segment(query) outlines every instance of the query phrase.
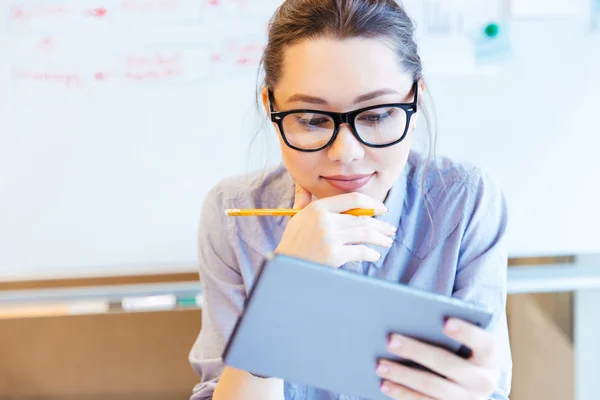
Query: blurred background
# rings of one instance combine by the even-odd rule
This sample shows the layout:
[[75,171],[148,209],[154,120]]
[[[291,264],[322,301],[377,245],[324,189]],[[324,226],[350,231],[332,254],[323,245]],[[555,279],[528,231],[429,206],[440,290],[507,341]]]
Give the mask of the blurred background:
[[[196,268],[196,237],[203,197],[221,178],[267,168],[279,162],[276,136],[256,102],[260,56],[266,40],[267,22],[281,0],[0,0],[0,399],[187,399],[198,378],[188,364],[187,355],[201,327],[201,296]],[[417,40],[424,65],[428,106],[435,108],[436,153],[484,167],[503,188],[509,207],[509,298],[507,308],[514,363],[512,399],[597,400],[597,381],[600,376],[600,321],[594,306],[600,303],[600,175],[598,106],[600,102],[600,0],[406,0],[401,2],[415,22]],[[416,149],[427,151],[430,145],[424,123],[420,123]]]

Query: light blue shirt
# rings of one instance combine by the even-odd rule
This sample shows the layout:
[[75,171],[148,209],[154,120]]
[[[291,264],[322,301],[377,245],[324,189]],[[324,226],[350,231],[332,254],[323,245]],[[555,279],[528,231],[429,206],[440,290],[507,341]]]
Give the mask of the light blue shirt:
[[[507,400],[511,382],[512,364],[505,311],[506,301],[507,252],[503,241],[508,216],[502,191],[479,169],[440,158],[426,167],[426,160],[419,153],[411,152],[403,173],[388,194],[385,203],[390,212],[378,218],[399,227],[392,248],[377,248],[383,255],[377,262],[347,263],[342,268],[373,277],[391,281],[485,305],[496,313],[489,328],[494,334],[500,350],[501,374],[497,389],[492,398]],[[232,218],[225,215],[224,210],[230,208],[291,208],[294,200],[294,182],[284,166],[262,173],[223,180],[209,192],[204,203],[199,232],[199,267],[204,299],[201,332],[190,353],[190,362],[201,378],[192,395],[193,400],[210,399],[224,367],[221,355],[238,316],[242,313],[244,301],[267,254],[275,250],[290,217]],[[355,400],[359,399],[288,382],[284,382],[285,400]]]

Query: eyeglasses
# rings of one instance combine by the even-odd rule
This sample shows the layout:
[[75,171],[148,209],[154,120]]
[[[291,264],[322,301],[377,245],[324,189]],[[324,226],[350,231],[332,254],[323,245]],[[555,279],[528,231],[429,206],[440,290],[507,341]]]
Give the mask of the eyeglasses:
[[381,148],[394,145],[404,140],[407,134],[411,118],[417,111],[418,90],[418,81],[413,83],[414,97],[412,103],[394,103],[375,105],[343,113],[306,109],[300,109],[276,112],[273,107],[274,99],[272,91],[268,90],[271,120],[277,124],[281,135],[286,145],[291,148],[299,151],[312,152],[324,149],[333,143],[338,133],[341,123],[348,124],[357,140],[368,147]]

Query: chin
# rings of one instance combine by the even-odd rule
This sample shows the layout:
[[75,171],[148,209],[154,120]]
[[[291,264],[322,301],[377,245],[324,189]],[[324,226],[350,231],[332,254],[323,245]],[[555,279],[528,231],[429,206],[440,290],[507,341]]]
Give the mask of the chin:
[[365,186],[355,190],[344,190],[336,188],[330,186],[327,182],[323,181],[323,184],[316,185],[315,190],[313,193],[317,198],[322,198],[331,197],[348,193],[361,193],[371,197],[376,197],[377,192],[378,192],[376,188],[370,187],[373,185],[369,184],[365,185]]

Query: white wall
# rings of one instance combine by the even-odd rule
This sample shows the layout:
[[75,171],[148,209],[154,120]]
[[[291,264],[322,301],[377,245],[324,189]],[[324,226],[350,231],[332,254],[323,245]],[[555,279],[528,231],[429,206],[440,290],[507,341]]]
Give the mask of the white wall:
[[[231,3],[216,11],[204,2],[181,0],[179,8],[140,12],[118,8],[126,3],[108,1],[110,17],[85,18],[85,30],[73,22],[73,15],[85,15],[87,2],[54,1],[47,4],[69,3],[72,11],[64,22],[54,16],[36,25],[35,18],[23,26],[9,17],[12,2],[2,2],[0,20],[10,23],[0,34],[0,104],[0,276],[4,279],[110,274],[194,271],[196,230],[203,196],[221,177],[249,171],[279,160],[272,130],[259,135],[253,155],[247,152],[261,120],[254,115],[255,57],[259,55],[266,17],[271,7],[245,9],[241,14]],[[598,124],[600,53],[600,38],[578,22],[521,22],[512,27],[514,56],[502,72],[493,75],[431,76],[428,81],[439,113],[439,152],[486,167],[506,191],[511,215],[509,238],[511,255],[546,255],[600,251],[599,164],[597,150],[600,140]],[[452,53],[436,59],[430,51],[425,63],[444,63]],[[57,77],[68,72],[80,80],[66,84]],[[145,80],[142,74],[152,70],[166,76]],[[34,77],[35,71],[56,74]],[[249,64],[237,63],[244,56]]]

